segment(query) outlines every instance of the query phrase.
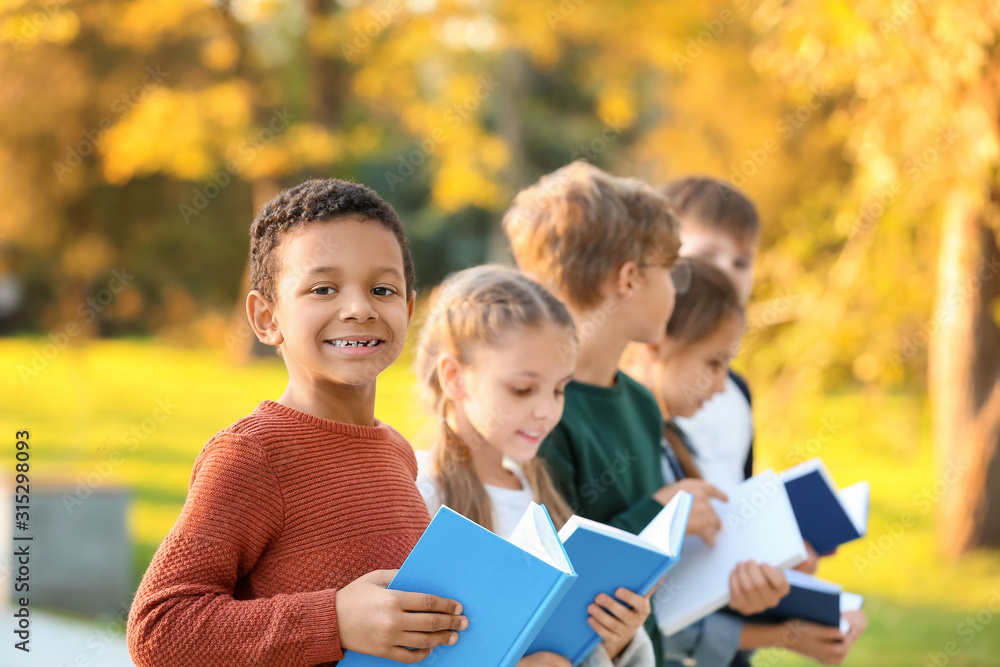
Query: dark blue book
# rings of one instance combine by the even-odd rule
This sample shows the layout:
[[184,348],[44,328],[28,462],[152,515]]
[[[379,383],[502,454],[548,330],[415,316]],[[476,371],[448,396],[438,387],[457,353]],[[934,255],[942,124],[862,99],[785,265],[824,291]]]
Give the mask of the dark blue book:
[[577,580],[528,649],[527,654],[549,651],[564,657],[577,666],[597,647],[602,638],[589,626],[587,606],[593,602],[600,592],[613,596],[617,588],[625,588],[644,595],[648,594],[678,560],[690,511],[692,496],[681,490],[638,536],[617,528],[577,516],[572,517],[558,533],[578,575]]
[[791,619],[798,619],[832,627],[840,626],[847,632],[841,618],[841,612],[860,609],[863,601],[860,595],[844,592],[840,586],[794,570],[786,570],[785,575],[790,585],[790,592],[780,601],[778,605],[750,618],[766,622],[781,622]]
[[[446,507],[441,507],[389,585],[389,589],[433,594],[458,601],[463,604],[463,614],[469,618],[469,627],[460,633],[456,645],[435,647],[425,662],[440,667],[468,667],[472,665],[496,665],[500,667],[516,664],[577,577],[548,514],[543,506],[532,503],[509,540],[505,540]],[[404,664],[391,660],[347,651],[340,667],[353,667]]]
[[820,458],[814,458],[780,473],[779,478],[783,481],[802,536],[820,555],[832,553],[841,545],[864,536],[867,530],[869,507],[869,487],[867,482],[860,482],[839,491]]

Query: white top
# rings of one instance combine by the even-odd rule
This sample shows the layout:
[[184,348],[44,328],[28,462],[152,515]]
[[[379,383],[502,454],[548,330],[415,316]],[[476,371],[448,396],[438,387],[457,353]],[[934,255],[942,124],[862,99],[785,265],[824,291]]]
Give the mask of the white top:
[[[505,539],[510,537],[531,503],[535,501],[531,488],[520,464],[512,459],[504,457],[503,466],[514,474],[521,483],[521,489],[517,490],[488,485],[484,485],[493,505],[494,532]],[[654,652],[651,640],[641,627],[631,642],[614,661],[610,660],[605,652],[602,644],[587,657],[580,667],[653,667],[655,663]],[[418,465],[417,486],[432,516],[442,504],[437,483],[431,471],[431,452],[418,449],[415,453]]]
[[744,467],[749,451],[753,435],[753,423],[751,406],[734,380],[727,376],[725,389],[711,398],[693,417],[685,418],[676,417],[674,421],[688,437],[695,451],[695,460],[705,480],[729,494],[744,480]]
[[[511,489],[485,484],[485,488],[493,506],[493,518],[494,532],[505,539],[509,538],[530,504],[535,501],[531,488],[521,466],[515,461],[505,457],[503,463],[504,467],[512,472],[521,483],[521,489]],[[443,505],[436,480],[431,472],[431,453],[426,450],[419,450],[415,452],[418,464],[417,486],[432,516]]]

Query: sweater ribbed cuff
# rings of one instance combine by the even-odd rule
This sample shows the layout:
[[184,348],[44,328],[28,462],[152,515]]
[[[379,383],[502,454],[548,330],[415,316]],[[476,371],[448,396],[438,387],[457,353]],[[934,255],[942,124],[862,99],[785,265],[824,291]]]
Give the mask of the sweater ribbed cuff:
[[323,590],[298,594],[300,605],[300,617],[306,639],[305,656],[309,665],[341,660],[345,656],[340,642],[335,603],[336,589]]

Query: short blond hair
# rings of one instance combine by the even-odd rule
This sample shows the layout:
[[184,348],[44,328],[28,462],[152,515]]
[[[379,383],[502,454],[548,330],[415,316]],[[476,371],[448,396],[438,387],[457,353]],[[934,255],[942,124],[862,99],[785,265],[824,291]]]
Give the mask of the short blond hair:
[[676,260],[680,245],[678,224],[665,199],[642,181],[615,177],[585,162],[577,161],[544,176],[534,185],[520,192],[504,216],[503,225],[518,266],[548,285],[571,305],[583,308],[591,307],[599,303],[601,287],[627,260],[642,266],[655,263],[669,266]]

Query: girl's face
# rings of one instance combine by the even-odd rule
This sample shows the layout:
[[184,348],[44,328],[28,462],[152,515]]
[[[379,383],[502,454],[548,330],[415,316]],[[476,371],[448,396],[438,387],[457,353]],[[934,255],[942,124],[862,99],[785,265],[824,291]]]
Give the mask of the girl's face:
[[664,406],[671,417],[689,417],[694,415],[710,397],[724,390],[729,364],[737,349],[743,332],[743,317],[730,314],[724,316],[713,333],[703,339],[689,343],[680,343],[665,337],[661,342],[648,346],[653,364],[651,378],[655,383]]
[[451,379],[447,380],[455,409],[459,434],[469,444],[486,445],[520,462],[526,462],[534,457],[543,439],[558,423],[563,412],[565,388],[571,378],[576,362],[576,347],[570,330],[555,323],[546,323],[539,327],[530,327],[517,332],[500,345],[480,345],[472,350],[470,364],[457,364]]

